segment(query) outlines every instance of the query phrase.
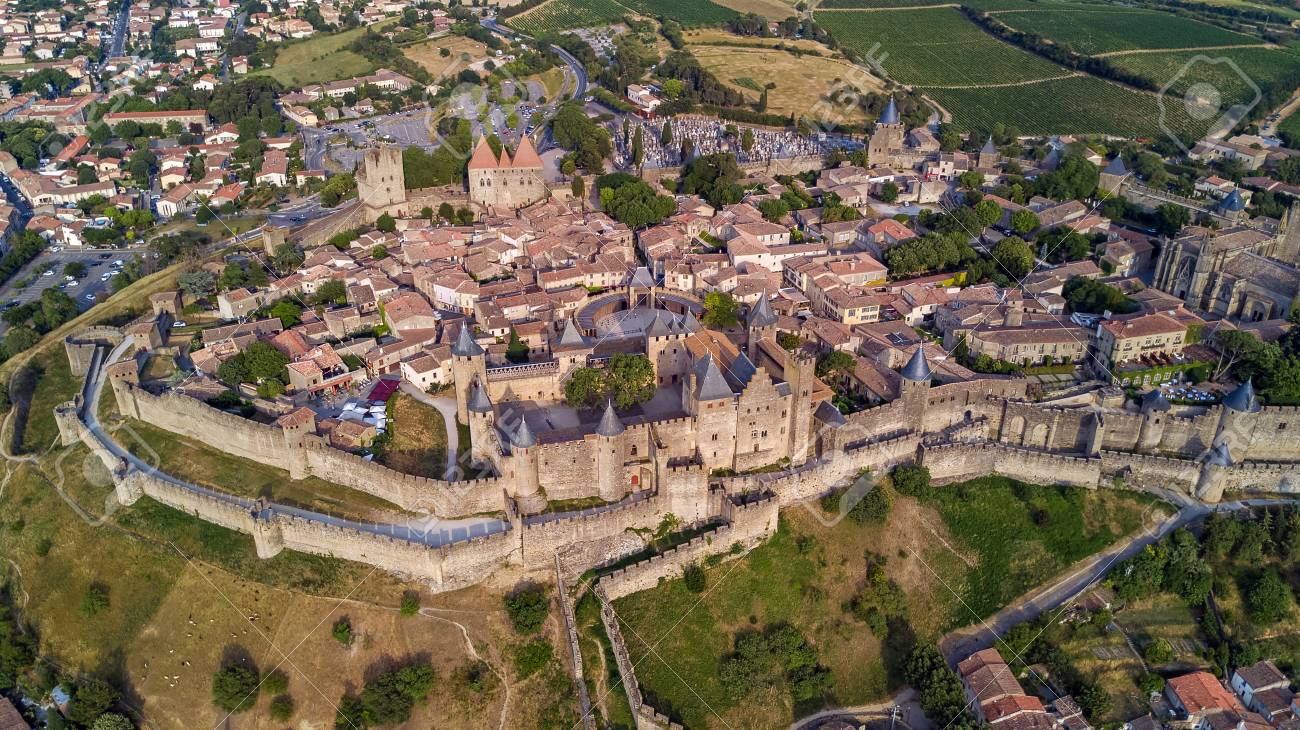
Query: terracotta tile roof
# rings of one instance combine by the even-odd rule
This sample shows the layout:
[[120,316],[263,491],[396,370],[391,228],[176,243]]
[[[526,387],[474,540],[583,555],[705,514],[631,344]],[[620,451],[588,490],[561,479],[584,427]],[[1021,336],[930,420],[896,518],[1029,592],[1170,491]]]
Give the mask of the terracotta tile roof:
[[1244,709],[1236,697],[1230,692],[1212,675],[1207,672],[1199,671],[1168,680],[1168,689],[1178,700],[1189,714],[1198,714],[1207,710],[1225,710],[1244,713]]

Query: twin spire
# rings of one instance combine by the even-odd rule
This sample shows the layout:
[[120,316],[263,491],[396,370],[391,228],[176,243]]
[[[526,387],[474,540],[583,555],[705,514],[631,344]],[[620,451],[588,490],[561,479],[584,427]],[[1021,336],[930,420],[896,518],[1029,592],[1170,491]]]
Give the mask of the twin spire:
[[530,138],[525,135],[521,139],[512,159],[507,149],[502,145],[499,159],[493,152],[486,136],[480,138],[468,163],[468,169],[472,170],[509,169],[539,169],[543,168],[543,163]]

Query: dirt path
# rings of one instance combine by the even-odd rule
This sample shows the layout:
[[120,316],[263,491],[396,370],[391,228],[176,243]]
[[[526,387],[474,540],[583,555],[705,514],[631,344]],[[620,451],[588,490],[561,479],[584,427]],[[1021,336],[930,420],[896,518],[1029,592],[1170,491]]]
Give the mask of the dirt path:
[[1260,48],[1277,49],[1278,45],[1270,43],[1258,43],[1254,44],[1237,44],[1215,45],[1180,48],[1167,48],[1133,49],[1113,51],[1093,55],[1092,58],[1107,58],[1121,56],[1160,53],[1172,53],[1253,48]]
[[1072,72],[1058,76],[1014,82],[983,84],[942,86],[928,85],[922,87],[928,90],[960,90],[1005,88],[1027,86],[1085,76],[1083,72]]
[[491,662],[484,658],[479,654],[472,641],[465,626],[458,622],[431,612],[443,610],[434,608],[421,608],[419,612],[421,616],[448,623],[458,628],[462,634],[469,654],[474,660],[481,661],[488,666],[501,682],[504,695],[498,726],[499,730],[505,730],[510,702],[510,684],[508,678]]

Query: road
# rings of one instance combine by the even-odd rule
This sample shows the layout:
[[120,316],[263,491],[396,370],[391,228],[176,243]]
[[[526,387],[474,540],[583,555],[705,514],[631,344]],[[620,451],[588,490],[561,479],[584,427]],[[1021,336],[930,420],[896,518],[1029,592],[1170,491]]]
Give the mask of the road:
[[[247,12],[240,11],[235,18],[235,26],[229,37],[232,40],[242,33],[247,17]],[[230,79],[230,56],[228,51],[223,45],[222,54],[222,81],[228,83]]]
[[100,65],[100,71],[110,58],[122,56],[124,54],[126,37],[129,29],[129,12],[130,0],[121,0],[119,11],[113,22],[113,34],[108,49]]
[[[267,508],[267,515],[282,514],[333,526],[365,532],[435,547],[471,538],[502,532],[507,528],[507,524],[499,520],[487,518],[473,518],[454,520],[443,520],[432,518],[418,525],[385,523],[379,522],[363,523],[307,510],[271,503]],[[132,345],[129,338],[119,345],[88,374],[84,390],[87,395],[79,415],[97,441],[111,453],[126,463],[129,470],[153,476],[185,490],[222,500],[246,509],[254,509],[254,501],[201,487],[167,474],[122,446],[104,429],[98,420],[97,409],[104,382],[105,366],[120,359]]]

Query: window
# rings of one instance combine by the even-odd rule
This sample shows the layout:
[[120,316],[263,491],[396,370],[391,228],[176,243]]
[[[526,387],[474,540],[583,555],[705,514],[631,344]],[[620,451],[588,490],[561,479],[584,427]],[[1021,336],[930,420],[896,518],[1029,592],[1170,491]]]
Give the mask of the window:
[[635,444],[630,447],[630,455],[632,456],[636,456],[638,452],[638,448]]

